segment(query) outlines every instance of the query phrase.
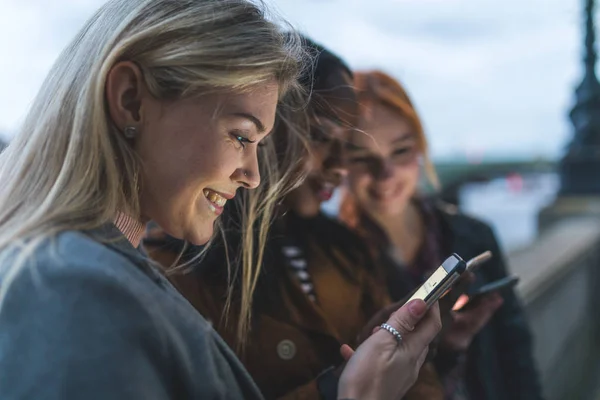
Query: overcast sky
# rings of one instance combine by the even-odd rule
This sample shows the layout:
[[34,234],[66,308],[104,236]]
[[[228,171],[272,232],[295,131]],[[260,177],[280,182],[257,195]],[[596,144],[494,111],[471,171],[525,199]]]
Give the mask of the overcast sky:
[[[268,2],[302,31],[336,52],[355,69],[378,68],[390,73],[404,83],[421,113],[436,157],[451,157],[482,153],[491,156],[558,156],[572,133],[567,113],[573,103],[573,89],[581,80],[582,32],[582,0],[272,0]],[[61,50],[103,0],[0,0],[0,130],[7,138],[15,132],[47,72]]]

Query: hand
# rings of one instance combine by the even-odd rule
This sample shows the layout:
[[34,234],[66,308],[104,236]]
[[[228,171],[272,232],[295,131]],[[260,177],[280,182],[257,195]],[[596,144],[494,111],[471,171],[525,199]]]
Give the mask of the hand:
[[400,345],[392,334],[382,329],[377,330],[362,344],[354,351],[347,345],[342,346],[341,353],[347,362],[340,379],[337,398],[352,399],[400,399],[416,381],[418,374],[427,354],[429,345],[441,328],[441,324],[438,303],[428,311],[425,303],[421,300],[414,300],[393,313],[387,322],[401,333],[403,339]]
[[408,295],[403,299],[397,302],[391,304],[378,311],[375,315],[373,315],[367,323],[362,329],[357,338],[357,346],[364,342],[368,338],[379,328],[381,324],[387,321],[393,313],[399,309],[410,297],[412,295]]
[[460,278],[451,291],[444,296],[440,301],[440,311],[443,323],[445,322],[444,320],[450,313],[458,299],[467,291],[469,287],[476,279],[475,275],[471,272],[467,271],[468,272],[463,273]]
[[491,293],[483,297],[473,306],[457,312],[450,311],[451,320],[449,324],[444,326],[444,329],[441,335],[441,339],[440,346],[447,350],[458,352],[463,352],[467,350],[476,334],[487,324],[494,314],[503,304],[503,298],[497,293]]

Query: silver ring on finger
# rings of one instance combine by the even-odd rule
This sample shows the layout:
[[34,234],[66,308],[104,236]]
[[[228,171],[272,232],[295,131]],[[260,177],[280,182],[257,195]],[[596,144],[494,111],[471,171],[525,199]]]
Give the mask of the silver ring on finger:
[[398,344],[401,344],[403,339],[402,336],[398,330],[397,330],[392,326],[386,323],[384,323],[380,325],[381,328],[387,331],[392,334],[395,338]]

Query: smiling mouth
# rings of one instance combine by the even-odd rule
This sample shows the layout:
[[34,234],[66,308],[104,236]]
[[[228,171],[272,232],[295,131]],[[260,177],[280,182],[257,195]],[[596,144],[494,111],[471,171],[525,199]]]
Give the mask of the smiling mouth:
[[319,180],[312,182],[312,186],[315,193],[320,201],[323,202],[330,200],[335,190],[339,185],[332,182]]
[[391,189],[379,190],[373,190],[371,191],[371,195],[375,200],[382,201],[387,201],[395,199],[397,195],[398,190],[395,188],[389,188]]
[[208,201],[209,209],[218,216],[223,212],[223,209],[227,201],[227,199],[216,192],[209,189],[204,189],[203,191],[204,195]]

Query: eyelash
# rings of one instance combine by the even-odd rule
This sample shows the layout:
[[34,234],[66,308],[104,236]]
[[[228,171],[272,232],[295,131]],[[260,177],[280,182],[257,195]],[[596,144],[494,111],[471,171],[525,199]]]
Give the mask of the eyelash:
[[[393,155],[398,156],[403,156],[412,151],[412,146],[408,146],[403,148],[397,149],[393,151]],[[369,162],[371,157],[365,156],[361,157],[357,157],[351,158],[349,160],[350,163],[360,163]]]
[[241,145],[242,149],[245,149],[246,148],[246,144],[251,144],[256,142],[257,141],[253,141],[245,137],[240,135],[239,133],[234,131],[234,132],[231,133],[231,136]]

